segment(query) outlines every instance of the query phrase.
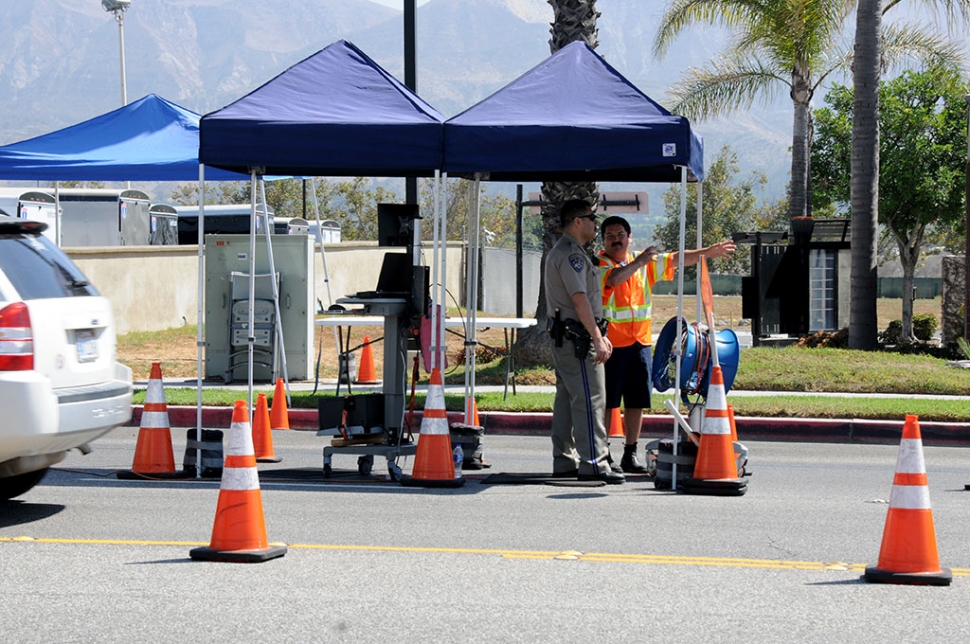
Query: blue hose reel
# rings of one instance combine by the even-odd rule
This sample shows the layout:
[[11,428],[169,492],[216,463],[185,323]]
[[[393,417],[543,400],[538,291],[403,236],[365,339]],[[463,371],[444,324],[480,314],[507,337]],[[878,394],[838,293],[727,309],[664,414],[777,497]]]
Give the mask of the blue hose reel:
[[[682,399],[687,403],[687,395],[700,395],[706,399],[713,362],[710,345],[709,335],[695,324],[689,324],[685,318],[680,318],[681,357],[680,382]],[[678,333],[677,317],[670,319],[664,326],[655,344],[652,362],[652,376],[654,388],[658,391],[665,391],[675,386],[676,358],[673,352],[673,346]],[[715,333],[718,359],[721,368],[726,394],[730,389],[738,369],[740,348],[738,337],[732,329],[723,329]]]

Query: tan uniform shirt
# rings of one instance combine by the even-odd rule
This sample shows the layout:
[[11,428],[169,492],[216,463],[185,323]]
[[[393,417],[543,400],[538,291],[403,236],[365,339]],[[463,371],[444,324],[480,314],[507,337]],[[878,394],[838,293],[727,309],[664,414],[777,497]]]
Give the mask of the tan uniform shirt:
[[603,306],[598,267],[579,242],[568,234],[563,234],[547,255],[545,271],[545,292],[547,307],[547,312],[550,317],[555,316],[555,310],[560,309],[560,319],[579,319],[570,297],[577,292],[584,292],[590,303],[594,316],[600,320],[603,316]]

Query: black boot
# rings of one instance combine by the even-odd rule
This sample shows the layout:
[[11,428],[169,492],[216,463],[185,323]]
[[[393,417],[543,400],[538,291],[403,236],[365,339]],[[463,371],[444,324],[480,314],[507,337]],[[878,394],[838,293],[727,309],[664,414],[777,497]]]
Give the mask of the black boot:
[[624,452],[621,461],[621,467],[623,472],[628,473],[644,474],[649,472],[648,468],[644,464],[640,462],[637,456],[638,443],[624,445]]

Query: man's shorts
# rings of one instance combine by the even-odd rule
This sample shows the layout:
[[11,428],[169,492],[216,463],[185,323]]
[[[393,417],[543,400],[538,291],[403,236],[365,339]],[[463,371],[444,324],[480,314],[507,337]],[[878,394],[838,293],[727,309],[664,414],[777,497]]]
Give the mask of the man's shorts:
[[651,375],[651,347],[635,343],[629,347],[614,348],[610,358],[605,364],[606,396],[606,407],[610,409],[618,407],[629,408],[650,408],[652,384]]

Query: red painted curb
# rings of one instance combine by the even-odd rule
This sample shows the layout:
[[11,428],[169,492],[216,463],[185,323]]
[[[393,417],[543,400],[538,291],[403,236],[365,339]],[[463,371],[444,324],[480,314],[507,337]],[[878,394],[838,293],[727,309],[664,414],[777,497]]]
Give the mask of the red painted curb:
[[[782,440],[798,442],[851,442],[892,444],[900,441],[904,421],[881,421],[850,419],[823,419],[735,417],[739,440]],[[480,412],[479,416],[487,434],[549,436],[552,419],[552,413],[514,413]],[[945,446],[970,446],[970,423],[919,422],[923,444]],[[202,427],[209,429],[226,429],[231,425],[232,407],[202,407]],[[665,415],[649,415],[644,418],[642,435],[646,437],[663,437],[673,434],[673,417]],[[291,429],[317,431],[319,427],[317,409],[289,409],[288,414]],[[193,407],[168,406],[170,426],[178,428],[196,427],[197,422],[197,408]],[[142,406],[134,406],[130,426],[140,426]],[[451,411],[448,415],[448,424],[463,423],[463,414]],[[420,426],[421,412],[415,412],[411,432],[418,433]]]

